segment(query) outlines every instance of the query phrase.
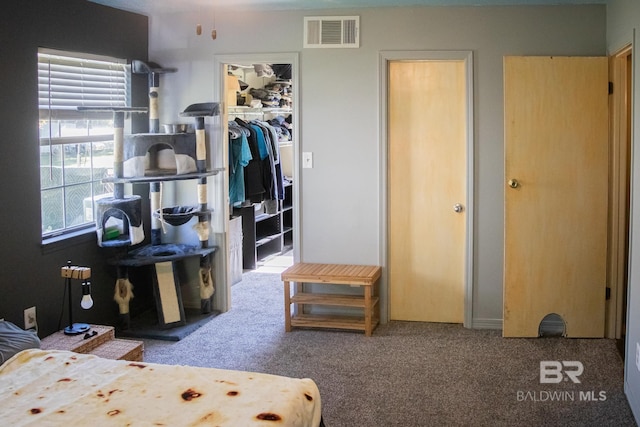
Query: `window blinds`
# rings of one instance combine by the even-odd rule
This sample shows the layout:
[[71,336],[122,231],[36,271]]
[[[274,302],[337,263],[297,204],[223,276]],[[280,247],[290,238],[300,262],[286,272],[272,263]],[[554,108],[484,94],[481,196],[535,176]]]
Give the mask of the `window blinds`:
[[[108,60],[67,56],[40,51],[38,55],[38,91],[40,115],[42,119],[71,119],[81,117],[87,117],[86,112],[78,112],[76,107],[123,107],[127,105],[128,97],[129,75],[124,61],[109,58]],[[110,117],[113,113],[107,112],[103,116]]]

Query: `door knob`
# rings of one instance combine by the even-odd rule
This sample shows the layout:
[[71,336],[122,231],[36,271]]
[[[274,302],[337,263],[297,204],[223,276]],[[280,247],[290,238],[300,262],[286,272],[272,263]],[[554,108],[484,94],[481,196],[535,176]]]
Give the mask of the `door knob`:
[[463,211],[463,206],[461,204],[457,203],[458,204],[455,204],[453,208],[454,212],[459,213]]
[[519,186],[519,182],[515,179],[511,179],[508,181],[508,185],[512,188],[517,188]]

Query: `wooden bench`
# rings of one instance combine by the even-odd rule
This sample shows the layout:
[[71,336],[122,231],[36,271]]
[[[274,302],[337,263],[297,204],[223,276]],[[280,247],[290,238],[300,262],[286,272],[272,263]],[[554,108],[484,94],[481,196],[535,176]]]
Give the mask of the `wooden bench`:
[[[373,330],[379,321],[379,308],[376,285],[381,273],[380,266],[329,264],[297,263],[283,271],[281,277],[284,283],[285,323],[285,331],[290,332],[293,326],[300,327],[363,330],[366,336],[371,336]],[[350,316],[314,315],[304,313],[303,306],[311,304],[333,306],[354,307],[363,308],[363,317]],[[353,295],[318,293],[303,292],[302,283],[346,285],[363,288],[363,295]],[[295,282],[295,293],[291,294],[291,282]],[[294,313],[292,317],[291,308],[294,303]]]

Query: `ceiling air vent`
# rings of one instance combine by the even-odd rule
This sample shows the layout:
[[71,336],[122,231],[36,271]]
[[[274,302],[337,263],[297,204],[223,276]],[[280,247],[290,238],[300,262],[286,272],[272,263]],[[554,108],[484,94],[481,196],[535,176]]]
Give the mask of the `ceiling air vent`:
[[359,48],[359,16],[322,16],[320,17],[304,17],[304,29],[305,33],[304,48]]

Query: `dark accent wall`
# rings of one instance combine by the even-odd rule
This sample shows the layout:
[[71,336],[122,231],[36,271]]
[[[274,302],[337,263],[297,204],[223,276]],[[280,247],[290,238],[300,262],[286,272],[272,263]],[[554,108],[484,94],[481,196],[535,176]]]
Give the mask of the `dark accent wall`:
[[[40,338],[57,330],[63,302],[64,281],[60,276],[60,268],[70,259],[74,265],[91,266],[94,307],[86,312],[79,307],[80,283],[74,283],[74,291],[77,301],[74,305],[74,320],[93,323],[115,324],[118,315],[117,306],[113,301],[115,270],[105,262],[105,251],[97,246],[94,233],[44,248],[41,243],[37,84],[37,51],[39,47],[100,54],[129,59],[148,60],[148,17],[102,6],[83,0],[8,0],[3,3],[0,28],[0,116],[5,124],[0,132],[0,178],[1,198],[0,213],[1,229],[0,242],[0,317],[23,327],[23,309],[36,305]],[[147,106],[147,77],[135,76],[133,80],[133,106]],[[137,115],[132,124],[134,133],[147,131],[147,115]],[[61,326],[66,326],[67,315],[65,310]]]

